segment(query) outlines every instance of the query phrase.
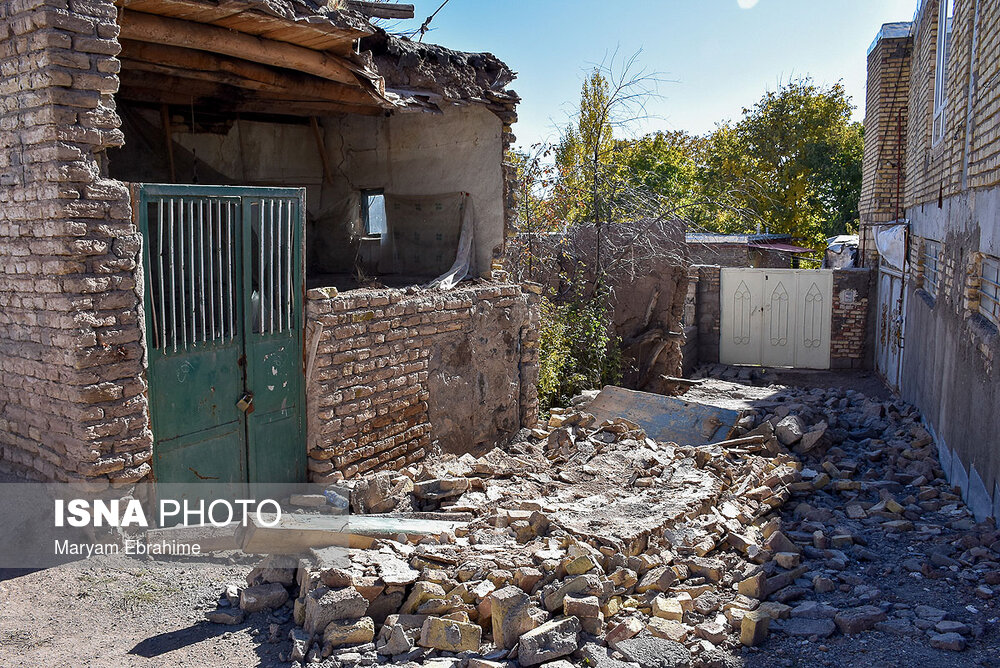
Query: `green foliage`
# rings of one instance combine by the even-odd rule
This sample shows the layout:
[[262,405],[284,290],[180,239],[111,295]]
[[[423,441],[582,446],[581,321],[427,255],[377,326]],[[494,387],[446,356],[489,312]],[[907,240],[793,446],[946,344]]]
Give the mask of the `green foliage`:
[[809,78],[790,82],[777,90],[768,92],[733,125],[722,124],[710,136],[699,178],[706,199],[712,202],[700,216],[705,226],[723,232],[754,232],[758,225],[767,232],[791,234],[804,239],[815,248],[825,247],[825,237],[846,232],[857,218],[857,207],[860,190],[863,138],[860,124],[850,122],[852,106],[842,84],[818,87]]
[[616,384],[621,382],[621,365],[620,338],[614,334],[609,297],[605,290],[586,298],[581,289],[567,301],[558,302],[549,298],[542,298],[539,347],[540,367],[538,387],[540,407],[544,413],[554,406],[566,406],[572,397],[587,389],[599,388],[606,384]]
[[[627,185],[624,191],[628,196],[654,194],[660,203],[660,208],[666,205],[676,208],[684,208],[691,205],[697,192],[698,165],[705,147],[705,140],[682,131],[652,133],[638,139],[620,141],[618,150],[624,161]],[[649,211],[658,215],[662,210]]]
[[621,169],[621,161],[617,159],[617,146],[613,136],[612,116],[614,103],[607,80],[601,70],[595,68],[583,83],[576,123],[565,128],[554,152],[557,180],[553,195],[556,211],[560,218],[570,223],[580,223],[586,221],[606,220],[611,214],[609,204],[613,197],[613,185],[616,173]]
[[558,227],[550,199],[547,195],[547,191],[554,176],[553,167],[543,161],[550,156],[550,149],[539,144],[532,147],[534,154],[513,150],[508,151],[506,162],[514,167],[515,173],[516,192],[518,201],[515,226],[519,232],[531,232],[548,231]]

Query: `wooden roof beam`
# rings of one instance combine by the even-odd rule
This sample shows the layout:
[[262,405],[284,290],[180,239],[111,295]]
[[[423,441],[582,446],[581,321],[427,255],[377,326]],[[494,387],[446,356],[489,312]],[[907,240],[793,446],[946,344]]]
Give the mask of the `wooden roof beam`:
[[[208,80],[222,81],[225,74],[245,80],[244,88],[264,89],[271,87],[298,94],[302,97],[365,106],[379,107],[378,101],[363,89],[288,70],[281,70],[249,61],[191,49],[129,40],[121,40],[123,49],[120,57],[123,61],[123,67],[151,71],[162,71],[172,74],[178,69],[189,78],[202,78]],[[173,68],[169,72],[157,68]]]
[[415,15],[415,8],[413,4],[391,3],[384,3],[361,0],[347,0],[346,5],[348,9],[351,9],[370,17],[376,18],[393,19],[412,19]]
[[117,98],[136,102],[179,105],[183,107],[210,103],[213,111],[230,113],[266,113],[278,115],[303,117],[342,114],[377,115],[384,112],[376,107],[362,107],[312,99],[304,99],[295,95],[274,90],[252,90],[219,81],[208,81],[169,75],[158,72],[127,70],[123,69],[120,75],[121,85]]
[[213,26],[125,10],[120,16],[121,38],[150,43],[167,45],[226,55],[263,64],[299,71],[361,88],[359,80],[344,61],[327,54],[287,43],[267,39]]

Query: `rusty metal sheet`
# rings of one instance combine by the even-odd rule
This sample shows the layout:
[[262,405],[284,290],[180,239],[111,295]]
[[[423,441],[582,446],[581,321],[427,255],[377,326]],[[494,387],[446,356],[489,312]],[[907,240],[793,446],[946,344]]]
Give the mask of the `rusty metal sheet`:
[[595,399],[585,410],[595,416],[598,421],[613,419],[621,417],[636,423],[644,429],[648,437],[660,442],[672,442],[682,445],[699,445],[718,442],[727,439],[740,415],[740,411],[673,397],[631,390],[615,386],[605,386]]

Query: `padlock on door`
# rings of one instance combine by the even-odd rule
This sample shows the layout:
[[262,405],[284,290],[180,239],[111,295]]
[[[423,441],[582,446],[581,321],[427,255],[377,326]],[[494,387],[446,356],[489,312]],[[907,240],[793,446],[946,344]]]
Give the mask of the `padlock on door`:
[[252,392],[246,392],[239,400],[236,405],[244,414],[248,415],[254,411],[253,395]]

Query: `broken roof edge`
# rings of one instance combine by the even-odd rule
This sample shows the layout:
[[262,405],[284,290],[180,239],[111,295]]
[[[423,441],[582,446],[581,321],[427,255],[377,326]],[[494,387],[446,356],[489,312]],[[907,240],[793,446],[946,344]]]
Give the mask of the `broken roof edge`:
[[374,27],[374,33],[360,40],[360,50],[371,54],[376,69],[385,81],[387,90],[404,92],[406,96],[424,96],[431,103],[446,102],[454,104],[473,103],[483,104],[499,115],[506,125],[511,124],[517,119],[513,112],[521,97],[505,87],[515,79],[516,75],[499,57],[487,52],[474,53],[454,50],[439,45],[413,41],[393,35],[378,27]]

